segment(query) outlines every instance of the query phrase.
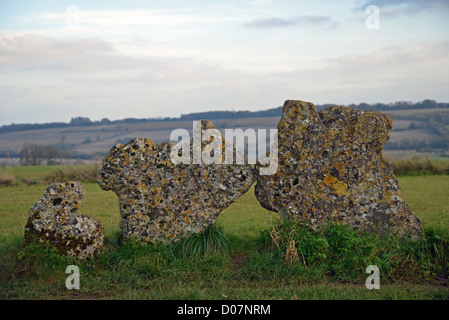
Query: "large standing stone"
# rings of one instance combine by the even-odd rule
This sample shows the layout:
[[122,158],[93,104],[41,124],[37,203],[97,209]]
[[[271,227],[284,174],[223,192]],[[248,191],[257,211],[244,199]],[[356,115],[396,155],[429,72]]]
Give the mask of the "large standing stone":
[[69,181],[64,183],[54,183],[49,186],[41,197],[29,211],[29,218],[25,227],[25,242],[36,241],[41,243],[45,242],[57,248],[60,253],[71,255],[79,259],[83,259],[94,256],[102,251],[104,238],[104,230],[100,222],[88,216],[76,214],[83,200],[85,192],[81,183]]
[[313,104],[301,101],[286,100],[282,116],[278,125],[279,142],[278,171],[273,175],[259,176],[255,191],[256,196],[263,207],[280,213],[283,217],[304,223],[314,228],[321,228],[330,223],[343,223],[360,230],[374,230],[381,234],[395,233],[401,236],[408,234],[417,236],[422,233],[421,220],[414,215],[408,204],[400,198],[400,191],[398,183],[389,164],[383,159],[382,152],[384,145],[389,138],[392,122],[390,117],[382,113],[361,111],[341,106],[330,107],[320,112],[316,111]]
[[[156,145],[150,140],[146,138],[134,138],[126,144],[116,144],[104,159],[98,182],[102,190],[113,190],[118,198],[121,215],[120,225],[125,240],[135,237],[139,242],[149,242],[176,241],[192,233],[198,233],[202,231],[209,225],[213,224],[221,211],[226,208],[249,189],[256,179],[253,168],[247,164],[182,164],[173,164],[171,155],[175,142],[164,142]],[[201,125],[201,130],[214,129],[213,125],[208,121],[202,120]],[[190,141],[190,158],[191,160],[194,146],[193,137]],[[203,150],[205,143],[200,146]]]

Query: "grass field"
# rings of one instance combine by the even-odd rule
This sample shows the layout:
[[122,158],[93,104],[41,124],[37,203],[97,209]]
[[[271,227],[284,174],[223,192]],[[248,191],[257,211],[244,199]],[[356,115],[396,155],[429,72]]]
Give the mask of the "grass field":
[[[288,264],[285,259],[285,247],[276,250],[271,241],[270,231],[276,230],[287,234],[291,230],[272,223],[277,215],[262,208],[255,197],[253,188],[219,215],[213,237],[223,237],[229,241],[227,249],[208,254],[185,256],[174,246],[141,246],[130,243],[122,244],[119,240],[120,231],[119,226],[120,217],[116,194],[102,191],[96,183],[84,181],[86,195],[79,212],[100,220],[106,231],[106,252],[95,259],[82,262],[62,256],[49,249],[38,246],[22,247],[23,231],[29,210],[46,189],[49,183],[38,183],[40,178],[51,175],[55,168],[47,167],[14,167],[6,170],[17,178],[17,186],[0,186],[0,299],[293,299],[449,299],[449,175],[398,176],[404,198],[421,219],[426,232],[426,238],[418,243],[402,242],[398,239],[381,240],[359,235],[343,229],[329,229],[326,233],[314,234],[296,228],[296,233],[307,240],[298,250],[302,256],[299,262]],[[365,267],[370,264],[378,264],[381,271],[381,290],[368,290],[365,286]],[[79,265],[81,272],[80,290],[67,290],[65,286],[65,268],[71,264]],[[30,184],[22,183],[28,178],[37,182]]]

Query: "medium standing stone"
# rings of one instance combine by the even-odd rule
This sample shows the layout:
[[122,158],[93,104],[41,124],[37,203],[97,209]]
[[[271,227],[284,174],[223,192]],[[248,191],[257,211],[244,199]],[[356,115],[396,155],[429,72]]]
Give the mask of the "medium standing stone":
[[[384,145],[389,138],[392,122],[390,117],[382,113],[361,111],[347,107],[339,106],[330,107],[318,113],[313,104],[307,102],[287,100],[283,107],[283,113],[278,126],[279,141],[278,170],[274,175],[259,176],[255,191],[256,196],[263,207],[280,213],[282,217],[304,223],[314,228],[321,228],[330,223],[347,224],[359,230],[374,230],[381,234],[395,233],[400,236],[408,234],[415,236],[422,235],[421,219],[414,215],[409,205],[400,198],[400,189],[391,167],[383,158],[382,153]],[[256,171],[261,166],[257,164]]]
[[[171,159],[171,152],[176,143],[170,142],[164,142],[157,145],[147,138],[134,138],[126,144],[117,144],[104,159],[98,182],[102,190],[111,190],[115,192],[118,198],[121,215],[120,227],[123,231],[125,241],[133,237],[140,242],[151,242],[176,241],[190,234],[201,232],[208,226],[214,223],[221,211],[226,208],[249,189],[255,180],[255,175],[252,167],[247,164],[207,164],[203,163],[195,164],[174,164]],[[202,120],[200,130],[213,129],[213,125],[208,121]],[[190,159],[192,159],[193,148],[190,148]],[[202,151],[206,144],[202,142],[200,147]]]
[[64,183],[54,183],[49,186],[41,197],[29,211],[29,218],[25,228],[25,242],[36,241],[43,243],[45,242],[57,248],[60,253],[71,255],[79,259],[83,259],[94,256],[102,251],[104,238],[104,230],[100,222],[88,216],[76,214],[83,200],[85,192],[81,183],[69,181]]

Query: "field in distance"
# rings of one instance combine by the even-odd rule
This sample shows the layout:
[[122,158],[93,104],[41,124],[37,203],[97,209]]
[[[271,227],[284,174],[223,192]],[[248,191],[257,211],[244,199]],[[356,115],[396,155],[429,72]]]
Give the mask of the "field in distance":
[[[75,162],[68,158],[77,159],[79,163],[104,157],[116,143],[125,143],[135,137],[146,137],[157,143],[170,140],[170,135],[173,130],[182,128],[192,132],[192,120],[209,119],[218,130],[231,129],[271,129],[276,128],[283,110],[279,107],[262,112],[208,112],[184,115],[179,118],[167,119],[126,119],[114,122],[109,121],[93,122],[86,118],[80,118],[86,120],[67,124],[31,125],[6,126],[0,127],[0,165],[18,165],[20,153],[26,144],[53,146],[66,152],[60,162],[68,164]],[[393,126],[389,140],[385,146],[385,152],[391,160],[412,156],[438,158],[449,156],[449,104],[433,103],[421,104],[384,106],[379,110],[375,110],[375,106],[365,105],[359,105],[358,107],[386,113],[393,118]],[[44,158],[41,164],[45,164]]]

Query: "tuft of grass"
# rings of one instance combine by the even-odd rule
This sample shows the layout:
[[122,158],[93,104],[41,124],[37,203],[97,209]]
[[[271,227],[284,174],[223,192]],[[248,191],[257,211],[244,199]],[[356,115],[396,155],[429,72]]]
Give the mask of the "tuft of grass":
[[286,275],[304,280],[326,279],[336,281],[361,282],[366,277],[365,272],[367,265],[377,265],[381,271],[383,280],[392,281],[402,280],[419,282],[437,278],[449,279],[449,236],[448,229],[439,228],[425,229],[424,236],[417,240],[395,237],[391,235],[380,237],[373,233],[363,233],[351,229],[345,225],[331,225],[323,230],[317,231],[312,230],[303,225],[288,221],[282,222],[279,218],[271,222],[270,228],[261,233],[259,241],[259,250],[250,254],[245,271],[248,277],[258,279],[282,279]]
[[5,169],[0,168],[0,185],[7,186],[17,186],[18,183],[17,182],[15,175],[6,171]]
[[46,175],[43,179],[46,183],[58,182],[63,182],[69,180],[73,180],[85,182],[96,182],[99,174],[100,168],[99,164],[95,164],[93,165],[68,166],[56,167]]
[[184,266],[193,263],[195,264],[202,261],[219,256],[229,258],[229,241],[218,227],[211,225],[202,232],[197,234],[193,234],[175,243],[146,244],[142,244],[132,239],[123,243],[118,239],[109,242],[111,248],[110,253],[106,255],[107,264],[115,268],[121,268],[140,265],[149,263],[155,267],[155,263],[159,267],[162,265],[166,267],[179,264]]
[[191,258],[195,258],[199,256],[208,256],[218,254],[228,254],[230,245],[227,237],[223,233],[220,228],[214,225],[210,225],[202,232],[197,234],[193,234],[186,238],[178,242],[173,245],[173,252],[176,257],[185,260]]

